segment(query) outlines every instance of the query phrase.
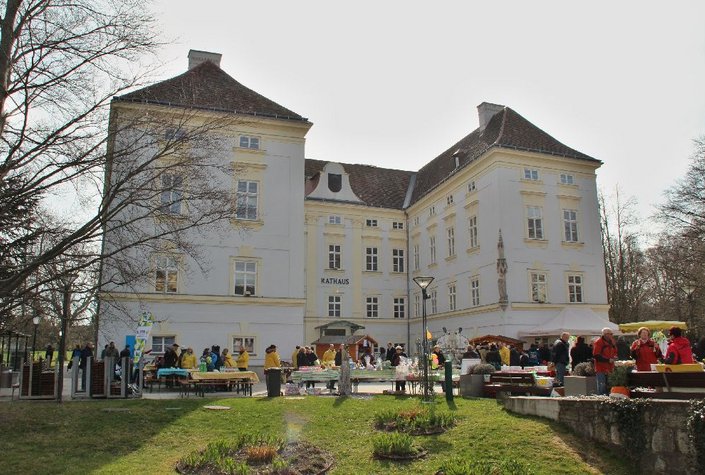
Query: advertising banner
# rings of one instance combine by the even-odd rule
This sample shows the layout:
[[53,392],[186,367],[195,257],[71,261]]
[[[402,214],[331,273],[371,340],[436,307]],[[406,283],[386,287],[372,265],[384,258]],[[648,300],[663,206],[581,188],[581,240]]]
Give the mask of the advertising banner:
[[136,365],[142,356],[145,349],[146,343],[150,335],[152,327],[154,323],[154,318],[150,312],[144,312],[141,317],[138,326],[135,338],[134,351],[134,355],[133,360]]

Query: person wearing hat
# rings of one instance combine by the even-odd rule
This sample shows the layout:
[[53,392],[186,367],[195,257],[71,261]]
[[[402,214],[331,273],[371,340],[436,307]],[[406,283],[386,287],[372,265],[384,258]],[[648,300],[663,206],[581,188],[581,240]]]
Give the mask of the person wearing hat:
[[[405,358],[408,356],[403,352],[403,348],[400,346],[396,346],[394,354],[392,359],[391,364],[394,367],[398,366],[401,362],[401,358]],[[406,380],[397,380],[395,383],[395,391],[400,392],[405,392]]]
[[602,329],[602,336],[595,340],[593,347],[594,364],[596,375],[597,395],[608,395],[607,382],[607,375],[614,370],[614,363],[617,358],[617,349],[613,338],[613,334],[611,329],[607,327]]
[[669,341],[664,362],[667,364],[690,364],[695,363],[692,352],[689,340],[683,336],[680,328],[673,326],[669,331]]
[[279,354],[277,353],[277,349],[276,345],[270,345],[265,351],[264,367],[264,371],[267,372],[271,368],[280,368],[281,364]]

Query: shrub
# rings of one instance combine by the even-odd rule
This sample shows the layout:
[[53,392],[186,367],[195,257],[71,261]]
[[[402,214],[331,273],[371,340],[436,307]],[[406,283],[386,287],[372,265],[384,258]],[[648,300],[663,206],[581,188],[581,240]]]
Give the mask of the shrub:
[[629,366],[616,366],[612,372],[608,374],[608,381],[611,386],[628,386],[628,375],[632,370],[633,368]]
[[[232,442],[221,440],[210,443],[201,452],[194,452],[184,457],[179,461],[179,465],[196,471],[208,466],[215,467],[222,472],[234,475],[245,475],[250,472],[248,465],[264,464],[273,462],[278,452],[283,446],[283,440],[277,437],[257,434],[240,435]],[[246,457],[246,462],[238,462],[232,458],[241,449]]]
[[427,408],[416,408],[414,409],[401,411],[389,410],[378,413],[374,415],[375,427],[379,429],[394,430],[402,432],[418,433],[423,433],[436,432],[441,429],[446,429],[455,425],[457,417],[454,413],[431,410]]
[[411,435],[395,432],[393,433],[387,433],[379,434],[372,439],[373,449],[374,454],[380,456],[387,456],[391,455],[398,456],[404,456],[418,454],[418,450],[414,445]]
[[472,369],[472,374],[491,374],[497,371],[496,370],[496,369],[493,365],[489,364],[477,364],[479,365],[475,365]]
[[277,448],[271,445],[265,445],[249,446],[244,449],[248,465],[255,465],[271,463],[277,455]]
[[439,469],[438,474],[447,475],[529,475],[536,473],[530,467],[522,463],[512,459],[502,460],[471,460],[455,457],[444,463]]
[[573,371],[573,375],[578,376],[595,376],[595,371],[592,362],[584,362],[576,365]]

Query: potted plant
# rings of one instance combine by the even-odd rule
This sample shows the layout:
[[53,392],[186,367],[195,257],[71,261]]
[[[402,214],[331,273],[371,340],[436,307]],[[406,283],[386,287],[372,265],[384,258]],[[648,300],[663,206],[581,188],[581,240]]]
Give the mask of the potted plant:
[[571,374],[564,377],[564,384],[565,396],[579,396],[596,394],[597,392],[595,372],[592,362],[584,362],[575,366]]
[[611,387],[610,396],[618,398],[629,398],[628,377],[629,373],[633,370],[631,366],[616,366],[612,372],[608,374],[608,382]]
[[493,365],[486,364],[480,364],[469,367],[467,375],[461,375],[460,388],[461,396],[480,397],[483,395],[483,386],[485,382],[489,382],[489,376],[496,371]]

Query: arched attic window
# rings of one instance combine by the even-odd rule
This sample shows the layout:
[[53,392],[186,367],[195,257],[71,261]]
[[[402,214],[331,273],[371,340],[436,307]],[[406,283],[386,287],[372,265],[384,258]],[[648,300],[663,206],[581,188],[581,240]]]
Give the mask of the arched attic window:
[[342,176],[339,174],[328,173],[328,187],[330,191],[336,193],[340,191],[342,187]]

